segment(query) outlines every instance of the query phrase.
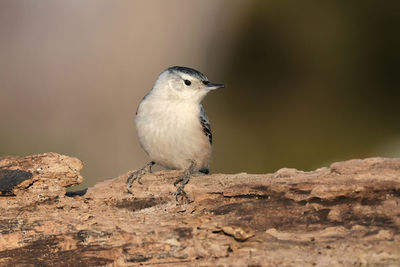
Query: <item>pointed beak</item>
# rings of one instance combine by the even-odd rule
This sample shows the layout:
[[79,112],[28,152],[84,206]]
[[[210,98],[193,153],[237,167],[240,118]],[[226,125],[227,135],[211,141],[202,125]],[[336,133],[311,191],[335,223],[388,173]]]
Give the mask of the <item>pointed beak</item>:
[[208,82],[204,82],[205,88],[205,89],[212,90],[218,89],[220,88],[224,88],[225,86],[224,84],[212,83]]

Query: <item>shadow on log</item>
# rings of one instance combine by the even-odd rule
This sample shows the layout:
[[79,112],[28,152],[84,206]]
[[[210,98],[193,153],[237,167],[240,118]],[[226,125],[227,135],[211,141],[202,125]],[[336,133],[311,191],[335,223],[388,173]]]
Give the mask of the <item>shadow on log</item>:
[[310,172],[284,168],[273,174],[256,175],[243,173],[230,175],[221,174],[193,177],[185,189],[191,198],[188,203],[180,204],[176,202],[173,183],[180,171],[162,171],[144,176],[141,184],[135,183],[132,188],[135,194],[131,195],[126,192],[125,182],[128,174],[101,182],[85,191],[66,194],[65,187],[80,183],[82,179],[79,173],[83,165],[78,159],[52,153],[25,157],[6,157],[0,159],[0,266],[86,266],[183,265],[220,266],[317,265],[400,265],[400,159],[374,158],[341,162]]

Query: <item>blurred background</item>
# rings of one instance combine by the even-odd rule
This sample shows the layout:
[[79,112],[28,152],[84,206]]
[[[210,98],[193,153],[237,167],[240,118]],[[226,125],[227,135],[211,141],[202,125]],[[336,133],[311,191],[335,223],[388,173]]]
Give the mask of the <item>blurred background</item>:
[[311,170],[340,160],[377,156],[400,157],[400,73],[400,1],[340,1],[190,0],[139,0],[135,1],[81,0],[62,1],[46,0],[1,0],[0,7],[0,155],[27,155],[52,151],[80,158],[84,163],[82,188],[140,167],[148,161],[136,138],[134,116],[139,101],[152,87],[158,75],[168,66],[179,65],[195,68],[206,74],[211,81],[226,84],[226,88],[210,93],[203,102],[209,116],[214,137],[214,154],[211,166],[212,172],[235,173],[239,172],[258,173],[272,172],[283,167]]

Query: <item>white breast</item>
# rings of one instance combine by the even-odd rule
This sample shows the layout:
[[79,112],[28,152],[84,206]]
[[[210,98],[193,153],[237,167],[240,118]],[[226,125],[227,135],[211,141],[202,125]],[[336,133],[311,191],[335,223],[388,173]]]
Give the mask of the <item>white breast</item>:
[[136,120],[136,126],[138,138],[140,143],[151,159],[162,166],[173,169],[187,169],[193,160],[197,169],[208,167],[208,163],[211,155],[211,146],[206,136],[204,134],[199,119],[200,106],[196,103],[192,103],[185,101],[168,101],[156,99],[149,97],[142,101],[138,109]]

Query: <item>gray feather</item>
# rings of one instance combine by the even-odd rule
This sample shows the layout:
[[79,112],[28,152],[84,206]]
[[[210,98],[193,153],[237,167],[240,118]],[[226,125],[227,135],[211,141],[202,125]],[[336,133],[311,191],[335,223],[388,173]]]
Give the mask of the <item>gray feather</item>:
[[202,81],[206,81],[208,80],[206,76],[200,72],[196,70],[190,68],[177,66],[174,66],[167,69],[172,72],[179,72],[187,74],[192,76]]
[[208,117],[202,105],[200,105],[200,114],[199,118],[202,128],[203,132],[208,139],[209,139],[209,143],[212,144],[212,134],[209,122]]

